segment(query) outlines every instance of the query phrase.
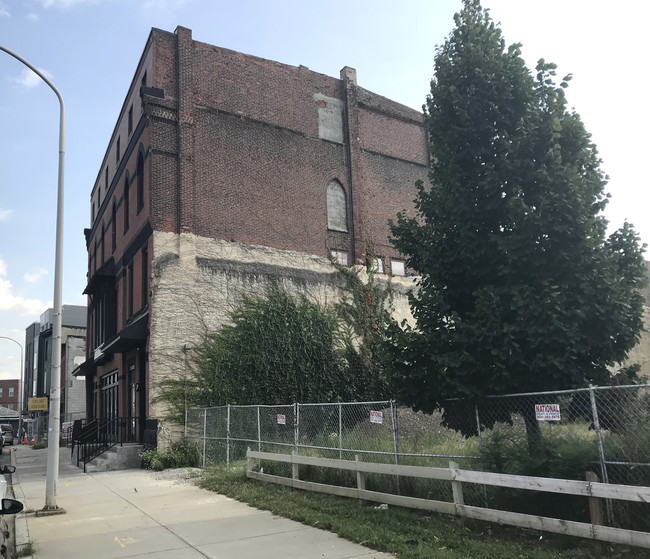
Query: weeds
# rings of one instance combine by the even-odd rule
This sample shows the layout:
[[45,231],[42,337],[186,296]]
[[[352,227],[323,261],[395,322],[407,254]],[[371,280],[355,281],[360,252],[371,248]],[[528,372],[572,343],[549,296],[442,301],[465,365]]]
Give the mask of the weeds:
[[144,451],[140,455],[146,468],[158,471],[171,468],[190,467],[198,467],[201,465],[202,457],[197,443],[188,439],[183,439],[173,443],[168,450],[164,451],[152,450]]

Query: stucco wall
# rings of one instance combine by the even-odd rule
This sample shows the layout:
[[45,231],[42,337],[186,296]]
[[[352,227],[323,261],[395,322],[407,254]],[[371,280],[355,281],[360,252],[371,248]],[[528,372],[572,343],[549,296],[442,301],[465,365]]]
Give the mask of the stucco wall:
[[[327,259],[302,253],[222,241],[192,235],[154,232],[153,245],[154,249],[152,270],[150,336],[149,347],[150,417],[160,417],[165,414],[163,404],[155,402],[161,378],[181,378],[187,371],[187,365],[192,350],[206,332],[214,331],[226,323],[230,311],[236,307],[243,294],[264,295],[271,282],[276,281],[290,293],[302,293],[324,305],[339,300],[344,281]],[[390,278],[394,296],[394,316],[399,320],[410,317],[406,293],[413,285],[413,278]]]

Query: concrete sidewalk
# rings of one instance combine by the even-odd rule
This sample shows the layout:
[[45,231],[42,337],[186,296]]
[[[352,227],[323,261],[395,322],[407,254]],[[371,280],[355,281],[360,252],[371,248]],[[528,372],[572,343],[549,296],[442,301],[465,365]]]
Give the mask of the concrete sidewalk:
[[33,543],[35,558],[62,559],[107,559],[128,557],[134,559],[190,559],[199,558],[228,559],[269,558],[340,559],[351,558],[378,559],[391,557],[344,540],[331,533],[317,529],[258,510],[218,494],[198,488],[191,483],[158,479],[155,472],[143,470],[128,470],[87,474],[69,463],[70,450],[60,449],[60,469],[57,490],[57,505],[65,510],[66,514],[47,516],[35,516],[45,503],[46,467],[47,450],[37,450],[19,445],[12,450],[12,463],[16,465],[13,481],[16,498],[24,503],[25,510],[16,517],[16,543],[19,551],[28,541]]

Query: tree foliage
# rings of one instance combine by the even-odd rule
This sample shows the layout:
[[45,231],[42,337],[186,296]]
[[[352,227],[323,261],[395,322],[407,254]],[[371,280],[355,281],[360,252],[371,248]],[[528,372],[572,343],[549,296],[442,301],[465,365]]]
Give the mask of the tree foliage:
[[541,59],[534,74],[526,68],[518,44],[506,47],[502,34],[478,0],[465,0],[462,11],[455,15],[456,26],[444,44],[437,49],[431,91],[424,108],[429,137],[432,166],[429,185],[418,184],[415,218],[401,214],[392,226],[395,246],[408,257],[408,263],[420,276],[417,292],[410,299],[417,326],[396,329],[391,340],[395,360],[394,383],[402,401],[429,412],[452,396],[476,401],[485,395],[563,389],[608,382],[610,364],[624,360],[628,351],[638,340],[642,325],[642,297],[638,290],[645,284],[645,269],[638,237],[629,223],[607,238],[604,216],[606,177],[601,169],[597,151],[578,114],[568,109],[565,92],[570,76],[556,83],[555,66]]

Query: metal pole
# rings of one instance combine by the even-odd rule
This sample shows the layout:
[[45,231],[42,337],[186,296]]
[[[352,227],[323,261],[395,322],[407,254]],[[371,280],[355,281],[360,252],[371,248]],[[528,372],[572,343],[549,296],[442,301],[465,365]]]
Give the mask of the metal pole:
[[227,430],[226,437],[227,441],[226,456],[226,461],[227,471],[229,470],[230,454],[230,404],[228,404],[227,407]]
[[[398,465],[399,463],[398,430],[398,426],[396,413],[397,413],[396,403],[395,400],[391,400],[390,403],[391,415],[392,419],[393,437],[394,446],[395,464]],[[400,479],[399,474],[396,478],[397,486],[397,491],[398,495],[401,494],[400,485]]]
[[339,406],[339,438],[338,436],[339,442],[339,459],[343,460],[342,459],[342,405],[339,401],[338,408]]
[[[598,414],[593,385],[590,383],[589,388],[590,400],[591,404],[594,427],[598,449],[603,483],[609,483],[607,469],[606,465]],[[611,527],[613,525],[613,515],[611,499],[606,499],[608,518]]]
[[[23,346],[16,340],[12,338],[4,336],[0,336],[0,339],[3,339],[11,341],[18,345],[20,348],[21,359],[20,380],[19,408],[19,417],[18,436],[19,438],[22,430],[23,421],[22,417],[24,401],[24,397],[23,392],[24,388],[23,384],[24,370],[24,353]],[[23,443],[22,439],[20,442]]]
[[299,432],[299,404],[295,402],[294,407],[294,451],[298,454]]
[[48,440],[46,491],[45,511],[51,511],[59,509],[56,502],[57,486],[59,467],[59,450],[61,383],[61,342],[63,243],[64,176],[65,134],[65,109],[63,99],[60,93],[47,77],[35,67],[18,55],[0,45],[0,49],[18,60],[39,76],[54,92],[59,100],[60,108],[57,201],[56,235],[55,246],[55,260],[53,308],[54,320],[53,324],[51,377]]
[[206,440],[207,418],[207,408],[204,408],[204,415],[203,436],[203,455],[202,466],[204,470],[206,466]]
[[260,415],[260,407],[259,405],[255,408],[257,408],[257,415],[258,445],[258,451],[262,452],[261,451],[261,436]]

